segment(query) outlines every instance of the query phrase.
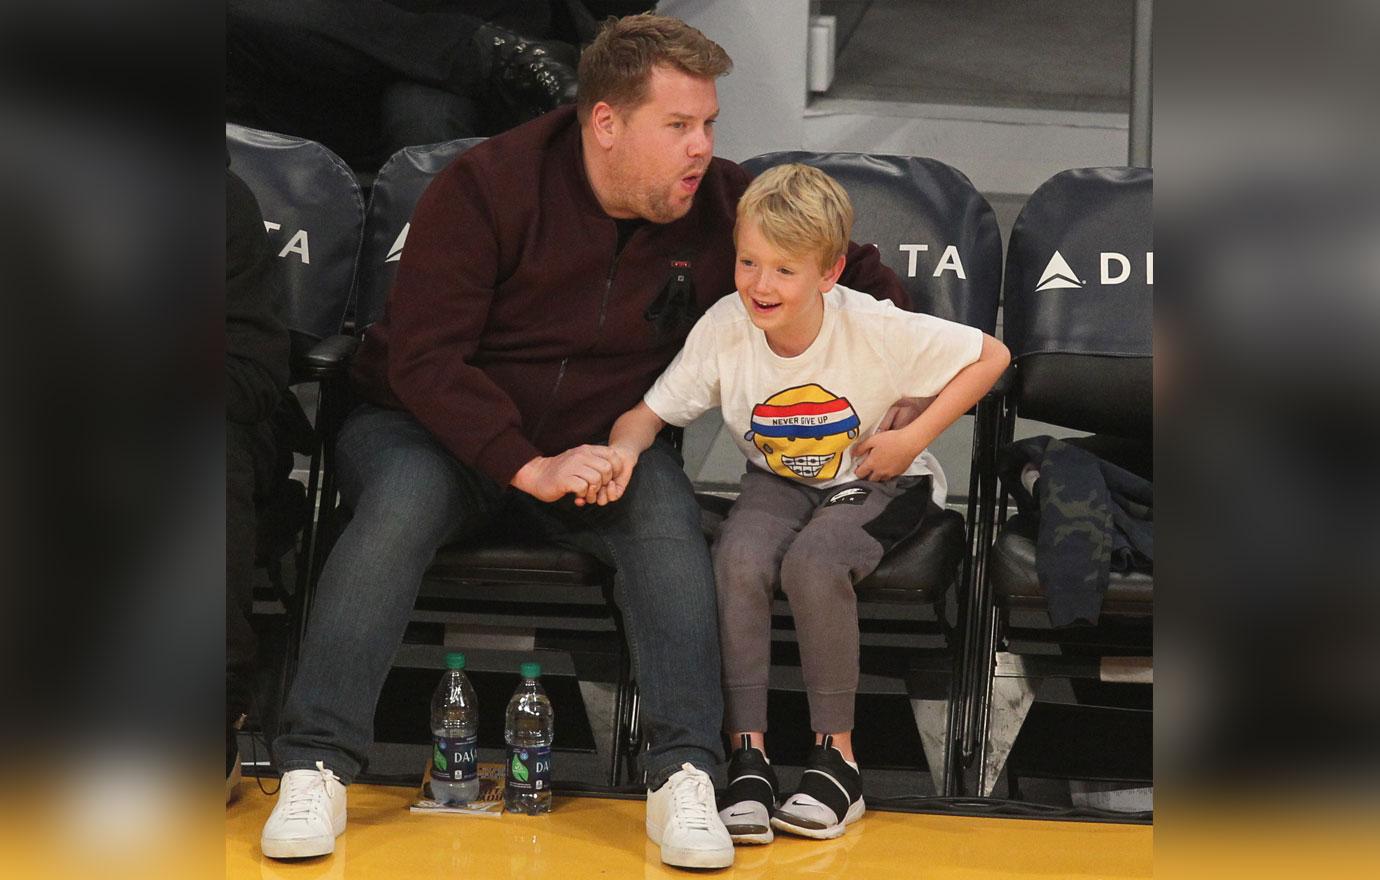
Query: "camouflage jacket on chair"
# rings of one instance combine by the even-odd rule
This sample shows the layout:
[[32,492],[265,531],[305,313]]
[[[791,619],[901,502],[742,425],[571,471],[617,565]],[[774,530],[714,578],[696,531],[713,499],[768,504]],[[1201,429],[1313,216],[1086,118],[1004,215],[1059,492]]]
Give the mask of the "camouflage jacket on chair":
[[[1058,627],[1083,622],[1096,624],[1112,571],[1151,571],[1153,556],[1153,483],[1074,444],[1044,435],[1011,443],[1000,452],[999,467],[1004,483],[1022,512],[1037,515],[1036,570],[1048,600],[1051,623]],[[1032,487],[1022,477],[1029,465],[1039,474]]]

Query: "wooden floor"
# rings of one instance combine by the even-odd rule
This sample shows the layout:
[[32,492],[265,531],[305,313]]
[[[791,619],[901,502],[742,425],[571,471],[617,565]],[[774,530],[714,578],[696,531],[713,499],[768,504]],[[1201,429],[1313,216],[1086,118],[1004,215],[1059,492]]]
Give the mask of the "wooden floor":
[[[274,802],[250,779],[241,784],[241,796],[226,812],[226,880],[242,878],[426,878],[503,878],[579,880],[589,877],[687,877],[688,873],[665,867],[643,831],[644,805],[641,801],[558,797],[552,814],[537,817],[506,814],[496,818],[410,814],[413,789],[358,785],[349,788],[349,825],[333,856],[292,862],[278,862],[262,857],[258,844],[261,827]],[[822,842],[780,837],[770,846],[738,848],[735,866],[724,871],[694,873],[750,878],[785,878],[809,875],[852,878],[924,877],[928,880],[948,878],[1151,878],[1153,828],[1145,826],[935,816],[872,811],[839,840]]]

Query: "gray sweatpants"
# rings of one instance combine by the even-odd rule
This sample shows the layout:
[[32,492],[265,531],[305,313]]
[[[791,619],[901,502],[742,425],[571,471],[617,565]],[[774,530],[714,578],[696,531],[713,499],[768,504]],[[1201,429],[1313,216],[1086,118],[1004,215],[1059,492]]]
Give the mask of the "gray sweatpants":
[[727,731],[765,731],[767,724],[767,697],[771,647],[771,607],[778,586],[787,596],[794,620],[813,730],[821,734],[852,731],[859,672],[859,631],[854,583],[873,572],[886,552],[919,529],[924,517],[939,509],[931,499],[931,477],[904,477],[883,483],[857,481],[821,490],[749,466],[739,494],[712,549],[717,590]]

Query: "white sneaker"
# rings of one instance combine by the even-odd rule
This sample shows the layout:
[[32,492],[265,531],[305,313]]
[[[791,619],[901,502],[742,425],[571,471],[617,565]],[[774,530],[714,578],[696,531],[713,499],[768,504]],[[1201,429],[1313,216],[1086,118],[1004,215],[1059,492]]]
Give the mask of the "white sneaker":
[[662,863],[678,867],[697,868],[723,868],[731,866],[734,860],[733,842],[717,811],[713,783],[705,772],[687,762],[657,790],[647,792],[646,831],[652,842],[659,845]]
[[261,837],[261,847],[264,855],[275,859],[308,857],[328,854],[334,851],[336,838],[346,830],[346,791],[336,775],[319,760],[315,769],[292,770],[283,775],[277,802],[264,827]]

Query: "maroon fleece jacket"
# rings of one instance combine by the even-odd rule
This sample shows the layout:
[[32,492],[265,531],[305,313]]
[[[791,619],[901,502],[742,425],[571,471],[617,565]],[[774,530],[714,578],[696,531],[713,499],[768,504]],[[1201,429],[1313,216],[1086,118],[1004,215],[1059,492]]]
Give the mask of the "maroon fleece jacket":
[[[579,126],[572,108],[562,108],[471,148],[435,177],[419,201],[383,318],[368,329],[356,358],[353,378],[366,400],[410,411],[453,455],[505,486],[528,460],[607,438],[615,418],[636,404],[681,347],[691,323],[664,334],[643,314],[669,281],[675,262],[689,262],[698,313],[735,288],[733,228],[737,201],[749,182],[747,172],[728,160],[713,159],[686,216],[669,224],[643,224],[616,254],[617,226],[599,205],[584,171]],[[904,304],[903,290],[874,247],[851,245],[842,284]]]

